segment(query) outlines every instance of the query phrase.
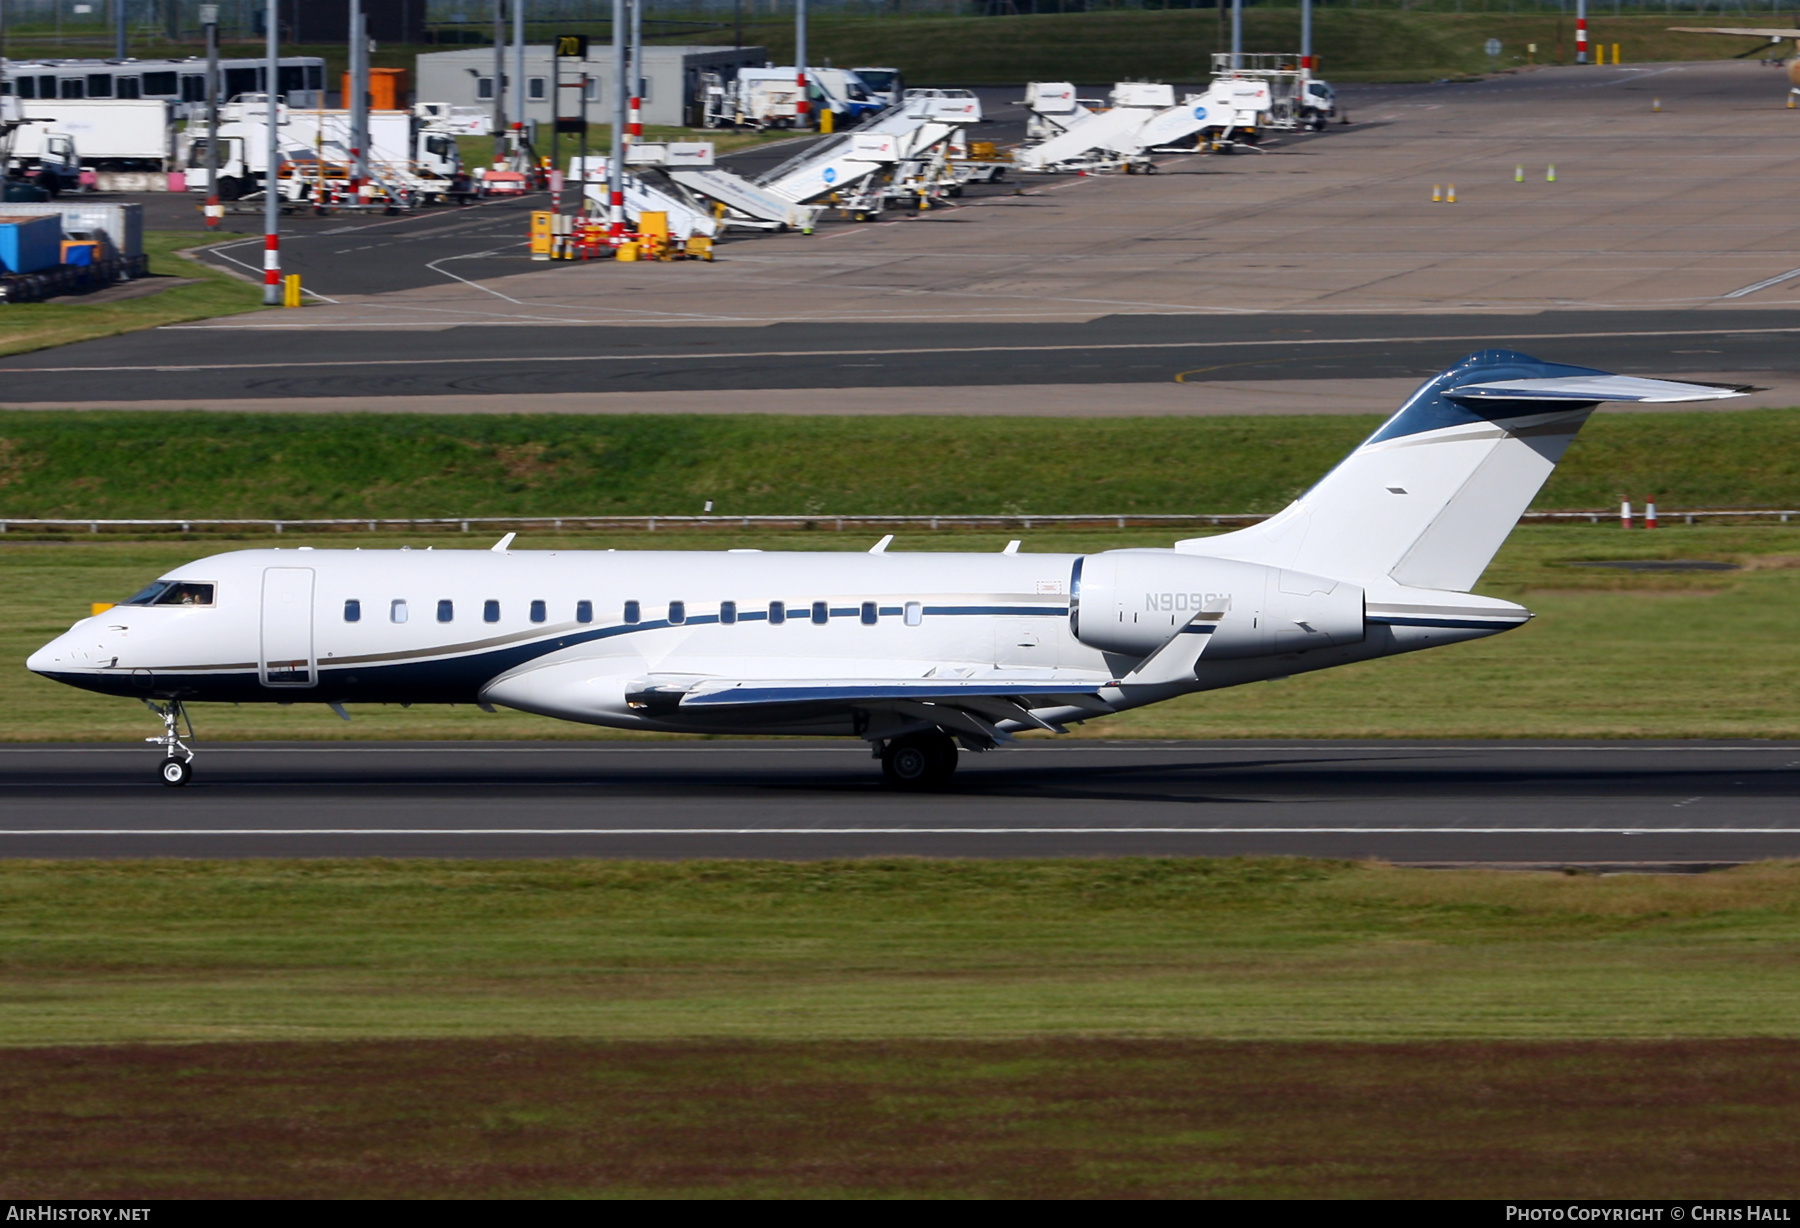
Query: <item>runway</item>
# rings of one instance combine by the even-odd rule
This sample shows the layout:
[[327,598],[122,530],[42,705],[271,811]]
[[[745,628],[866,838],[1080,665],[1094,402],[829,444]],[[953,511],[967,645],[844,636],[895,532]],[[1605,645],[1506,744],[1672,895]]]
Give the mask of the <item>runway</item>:
[[1542,316],[1266,316],[1244,317],[1114,316],[1083,323],[781,325],[754,328],[544,328],[523,345],[515,330],[468,326],[428,332],[366,332],[337,334],[327,349],[310,333],[233,333],[229,347],[170,345],[176,328],[126,335],[0,360],[6,403],[121,403],[175,399],[228,403],[269,399],[487,394],[515,398],[580,393],[939,387],[1424,378],[1473,350],[1507,345],[1543,358],[1635,374],[1669,375],[1672,370],[1745,373],[1756,379],[1799,373],[1800,312],[1713,311],[1592,312],[1579,320]]
[[1289,855],[1380,859],[1405,863],[1684,868],[1800,855],[1800,743],[1223,742],[1063,742],[964,757],[952,791],[913,796],[885,790],[865,747],[838,743],[556,743],[227,745],[203,747],[192,786],[169,790],[154,782],[155,753],[141,747],[44,745],[0,747],[0,857],[619,857],[623,858],[948,856]]

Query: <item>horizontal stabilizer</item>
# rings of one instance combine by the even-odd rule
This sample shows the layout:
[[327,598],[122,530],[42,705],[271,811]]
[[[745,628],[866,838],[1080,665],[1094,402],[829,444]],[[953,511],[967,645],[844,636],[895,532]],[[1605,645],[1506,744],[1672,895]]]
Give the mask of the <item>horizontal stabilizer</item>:
[[1750,37],[1766,37],[1774,41],[1793,38],[1800,39],[1800,28],[1758,27],[1669,27],[1670,32],[1681,32]]
[[1480,399],[1591,403],[1606,402],[1670,403],[1725,399],[1742,395],[1755,389],[1746,386],[1729,386],[1679,382],[1609,374],[1532,378],[1464,384],[1446,389],[1440,394],[1457,401]]

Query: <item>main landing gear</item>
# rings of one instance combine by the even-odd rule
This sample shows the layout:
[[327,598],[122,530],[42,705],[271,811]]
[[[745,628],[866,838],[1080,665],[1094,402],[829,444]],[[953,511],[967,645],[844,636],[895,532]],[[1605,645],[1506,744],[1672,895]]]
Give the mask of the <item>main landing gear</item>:
[[958,760],[958,746],[953,738],[939,730],[908,734],[884,743],[881,753],[884,780],[890,787],[913,791],[935,790],[947,786],[955,772]]
[[162,746],[166,755],[158,770],[158,775],[164,785],[172,787],[184,786],[191,778],[194,753],[181,739],[177,723],[186,723],[188,737],[195,737],[191,720],[180,700],[174,698],[164,705],[145,698],[146,706],[163,721],[165,733],[161,736],[146,738],[146,742]]

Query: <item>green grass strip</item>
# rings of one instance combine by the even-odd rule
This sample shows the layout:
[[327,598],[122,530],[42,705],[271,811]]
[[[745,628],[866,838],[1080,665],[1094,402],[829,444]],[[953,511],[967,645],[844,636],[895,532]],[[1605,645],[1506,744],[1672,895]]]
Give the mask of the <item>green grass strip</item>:
[[1092,1036],[1311,1039],[1794,1037],[1800,1014],[1800,980],[1780,974],[1800,950],[1800,866],[1773,863],[1702,876],[1586,876],[1423,871],[1295,859],[1145,859],[983,862],[884,859],[829,862],[82,862],[0,864],[0,1044],[521,1035],[643,1040],[706,1037],[813,1039]]
[[[711,500],[720,515],[1169,513],[1275,511],[1309,487],[1374,428],[1374,417],[1063,419],[908,417],[661,416],[167,413],[0,412],[0,515],[23,517],[422,517],[472,515],[691,515]],[[1603,415],[1585,430],[1536,502],[1542,508],[1602,508],[1655,496],[1664,507],[1800,507],[1800,409]]]

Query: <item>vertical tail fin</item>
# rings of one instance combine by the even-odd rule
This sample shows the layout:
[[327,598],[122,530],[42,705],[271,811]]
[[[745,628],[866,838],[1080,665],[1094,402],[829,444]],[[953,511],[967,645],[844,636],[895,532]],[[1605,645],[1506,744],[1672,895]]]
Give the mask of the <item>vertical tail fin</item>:
[[1423,384],[1388,421],[1309,491],[1272,519],[1238,532],[1176,543],[1183,552],[1240,559],[1367,583],[1384,577],[1409,587],[1466,592],[1474,585],[1595,407],[1603,401],[1671,402],[1740,396],[1740,390],[1618,376],[1593,369],[1548,363],[1511,351],[1489,350],[1471,355]]

